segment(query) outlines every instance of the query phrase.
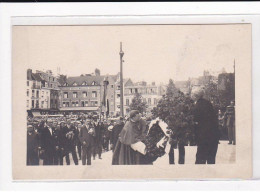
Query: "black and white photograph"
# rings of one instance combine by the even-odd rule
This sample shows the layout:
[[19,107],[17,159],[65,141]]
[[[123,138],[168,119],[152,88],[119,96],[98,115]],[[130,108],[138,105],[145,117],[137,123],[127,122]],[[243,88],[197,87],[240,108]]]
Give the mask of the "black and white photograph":
[[[90,179],[104,179],[109,172],[115,172],[108,179],[128,178],[127,173],[135,174],[146,173],[146,168],[167,171],[178,177],[181,171],[188,171],[179,176],[188,178],[194,177],[187,174],[190,168],[195,168],[197,172],[202,169],[209,169],[224,165],[229,169],[228,165],[240,165],[240,158],[250,159],[247,155],[241,156],[240,151],[250,153],[250,148],[241,149],[244,141],[250,142],[251,127],[240,129],[241,124],[248,122],[248,115],[241,115],[244,106],[240,102],[247,96],[248,76],[243,77],[243,70],[247,76],[250,69],[251,47],[251,24],[199,24],[195,25],[104,25],[58,26],[12,26],[12,49],[13,78],[21,87],[13,86],[13,110],[18,120],[13,129],[13,156],[15,160],[13,166],[18,177],[37,178],[43,179],[52,175],[58,176],[66,168],[66,178],[85,178],[84,173]],[[23,168],[38,170],[39,177],[28,174],[24,175]],[[251,166],[245,161],[244,171],[250,172]],[[69,177],[69,169],[73,169],[74,176]],[[240,122],[237,118],[237,108],[240,113]],[[227,177],[234,175],[227,170]],[[81,171],[80,175],[75,175],[77,169]],[[214,178],[214,169],[209,176]],[[151,178],[157,177],[157,170]],[[131,172],[124,172],[128,167]],[[15,104],[20,104],[17,110]],[[240,67],[249,67],[247,70]],[[242,130],[246,131],[243,137]],[[223,172],[220,177],[226,176]]]

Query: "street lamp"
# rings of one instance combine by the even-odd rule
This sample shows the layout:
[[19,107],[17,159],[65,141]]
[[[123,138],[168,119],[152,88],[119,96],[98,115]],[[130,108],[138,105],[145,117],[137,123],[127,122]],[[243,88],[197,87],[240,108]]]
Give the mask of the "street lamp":
[[123,100],[123,66],[122,66],[124,61],[123,60],[124,53],[122,49],[122,42],[120,42],[120,53],[119,51],[120,59],[120,114],[123,118],[124,117]]

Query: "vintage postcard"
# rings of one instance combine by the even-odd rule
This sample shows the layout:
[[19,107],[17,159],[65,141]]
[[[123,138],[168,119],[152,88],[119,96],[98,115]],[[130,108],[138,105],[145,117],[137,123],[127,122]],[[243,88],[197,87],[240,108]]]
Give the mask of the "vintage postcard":
[[252,28],[251,24],[238,24],[148,25],[73,25],[69,26],[47,25],[13,25],[12,30],[12,93],[13,101],[12,146],[13,180],[115,180],[190,179],[226,179],[230,178],[245,179],[252,177],[251,84]]

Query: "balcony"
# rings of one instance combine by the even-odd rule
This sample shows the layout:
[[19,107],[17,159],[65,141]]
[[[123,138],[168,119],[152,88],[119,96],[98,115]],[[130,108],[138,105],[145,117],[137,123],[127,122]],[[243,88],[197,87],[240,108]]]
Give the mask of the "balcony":
[[39,89],[42,88],[38,85],[32,85],[31,89]]

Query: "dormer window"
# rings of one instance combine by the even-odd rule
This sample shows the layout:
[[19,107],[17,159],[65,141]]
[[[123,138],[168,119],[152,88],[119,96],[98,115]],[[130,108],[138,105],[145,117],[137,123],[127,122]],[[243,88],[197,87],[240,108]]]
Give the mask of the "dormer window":
[[93,80],[92,85],[96,85],[96,82],[94,81]]
[[73,86],[77,86],[78,85],[75,81],[73,84]]
[[65,83],[64,86],[68,86],[68,83]]
[[86,82],[83,82],[82,85],[86,85]]

